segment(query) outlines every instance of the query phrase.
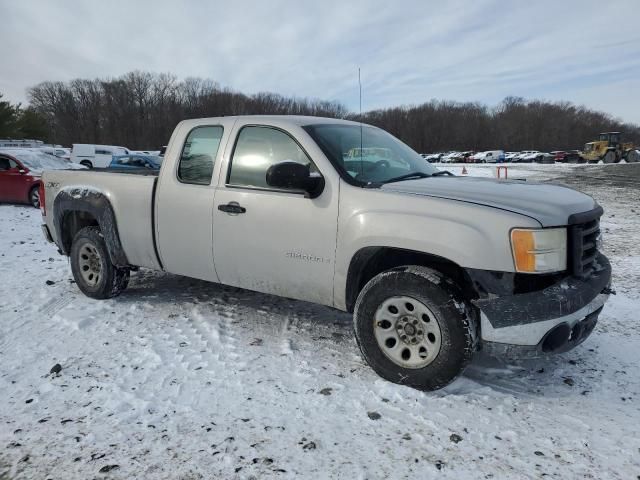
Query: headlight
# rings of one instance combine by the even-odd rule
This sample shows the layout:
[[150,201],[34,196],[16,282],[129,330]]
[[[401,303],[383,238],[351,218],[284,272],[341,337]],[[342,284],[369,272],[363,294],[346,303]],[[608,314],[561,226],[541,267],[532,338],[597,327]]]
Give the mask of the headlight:
[[552,228],[550,229],[512,229],[511,234],[511,244],[516,271],[526,273],[546,273],[567,270],[567,233],[566,228]]

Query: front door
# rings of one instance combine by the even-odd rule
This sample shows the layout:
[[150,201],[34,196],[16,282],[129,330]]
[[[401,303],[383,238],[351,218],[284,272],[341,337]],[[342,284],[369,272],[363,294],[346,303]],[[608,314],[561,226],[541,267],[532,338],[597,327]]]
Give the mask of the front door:
[[222,283],[267,293],[329,305],[333,303],[333,279],[338,207],[338,186],[325,175],[326,185],[322,194],[314,199],[307,198],[302,192],[270,188],[265,179],[267,169],[273,164],[284,161],[293,161],[309,165],[312,171],[319,171],[307,153],[291,135],[280,129],[265,126],[245,125],[238,128],[237,141],[228,159],[229,165],[226,179],[221,180],[215,196],[213,245],[216,270]]
[[26,200],[26,195],[23,195],[25,180],[23,175],[18,172],[20,168],[15,161],[4,156],[0,156],[0,201],[4,201],[13,202],[20,201],[22,202]]

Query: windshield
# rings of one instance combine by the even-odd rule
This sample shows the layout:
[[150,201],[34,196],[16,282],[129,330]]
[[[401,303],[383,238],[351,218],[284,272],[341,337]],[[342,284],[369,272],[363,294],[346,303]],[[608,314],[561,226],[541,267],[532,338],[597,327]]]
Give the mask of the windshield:
[[351,178],[354,183],[365,185],[371,183],[383,183],[401,176],[413,173],[428,175],[438,172],[436,168],[432,166],[421,156],[399,140],[381,129],[365,125],[325,124],[303,126],[303,128],[316,142],[343,177]]
[[74,168],[73,164],[61,158],[41,152],[37,152],[25,150],[19,152],[13,151],[10,153],[30,170],[40,171],[47,170],[67,169]]

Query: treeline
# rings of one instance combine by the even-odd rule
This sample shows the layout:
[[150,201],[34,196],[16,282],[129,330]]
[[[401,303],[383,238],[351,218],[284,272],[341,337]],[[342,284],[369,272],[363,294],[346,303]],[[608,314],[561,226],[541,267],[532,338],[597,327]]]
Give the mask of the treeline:
[[2,100],[3,96],[0,92],[0,138],[35,139],[47,140],[49,134],[47,125],[44,116],[35,111],[34,107],[24,108],[19,104],[13,104],[10,102]]
[[[79,79],[68,82],[45,82],[28,89],[29,107],[46,125],[47,140],[66,145],[77,143],[96,143],[117,144],[139,149],[156,148],[167,143],[174,127],[182,119],[214,116],[252,114],[294,114],[356,119],[361,118],[340,103],[313,99],[286,97],[271,93],[248,95],[223,87],[211,80],[190,78],[180,81],[173,75],[132,72],[115,79]],[[397,107],[365,112],[362,121],[385,128],[420,152],[432,152],[450,150],[482,150],[502,148],[509,150],[535,149],[539,150],[578,149],[602,131],[619,130],[625,132],[625,139],[640,143],[640,126],[622,123],[608,114],[563,102],[528,101],[521,98],[509,97],[493,108],[479,103],[465,103],[433,100],[422,105]]]
[[157,148],[167,144],[171,133],[178,122],[184,119],[212,116],[223,116],[249,114],[293,114],[338,117],[344,117],[348,113],[345,107],[337,103],[317,100],[290,98],[270,93],[247,95],[222,87],[214,81],[192,78],[180,82],[174,75],[131,72],[117,79],[103,80],[97,79],[93,80],[79,79],[68,82],[44,82],[28,90],[29,103],[46,119],[50,137],[60,144],[87,143],[123,145],[132,148]]
[[640,144],[640,126],[618,121],[610,115],[566,102],[529,101],[518,97],[507,97],[493,109],[479,103],[465,103],[433,100],[420,106],[397,107],[367,112],[364,116],[364,121],[379,126],[401,138],[419,152],[429,152],[503,149],[507,151],[518,151],[532,149],[543,151],[582,149],[586,142],[597,139],[597,134],[604,131],[624,131],[624,141],[633,141],[636,145]]

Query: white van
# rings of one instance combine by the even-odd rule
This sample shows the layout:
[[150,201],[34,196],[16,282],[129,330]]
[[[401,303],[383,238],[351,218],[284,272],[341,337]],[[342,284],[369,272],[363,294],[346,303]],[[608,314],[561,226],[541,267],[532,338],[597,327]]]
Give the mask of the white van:
[[503,163],[505,160],[505,154],[503,150],[495,150],[493,151],[488,151],[482,152],[481,157],[475,154],[474,158],[477,163],[479,159],[481,163]]
[[120,146],[85,144],[73,144],[71,154],[71,161],[74,163],[78,163],[86,166],[89,168],[106,168],[110,165],[113,155],[122,155],[130,153],[129,149]]

